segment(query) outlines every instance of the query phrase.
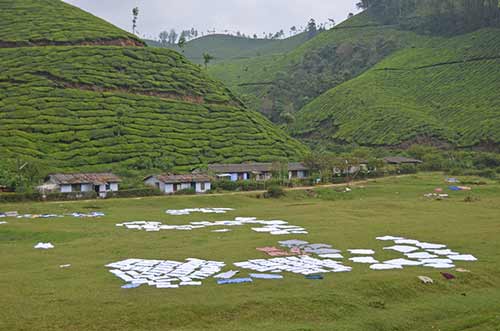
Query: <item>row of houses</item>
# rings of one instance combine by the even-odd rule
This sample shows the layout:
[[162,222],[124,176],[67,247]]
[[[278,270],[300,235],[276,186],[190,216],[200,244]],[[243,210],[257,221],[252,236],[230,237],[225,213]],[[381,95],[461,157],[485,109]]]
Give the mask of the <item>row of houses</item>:
[[[211,190],[213,180],[247,181],[248,180],[265,181],[271,179],[273,174],[276,170],[274,164],[270,163],[244,163],[242,164],[215,164],[209,165],[206,172],[197,170],[190,174],[172,174],[150,175],[143,179],[144,184],[155,188],[166,194],[173,194],[183,190],[192,189],[197,193],[204,193]],[[95,192],[101,197],[106,197],[108,193],[119,191],[119,185],[122,181],[119,177],[111,173],[75,173],[73,174],[53,174],[48,176],[44,184],[38,187],[39,191],[43,193],[55,192],[66,193],[84,193]],[[309,177],[310,171],[305,164],[297,162],[287,164],[288,179],[301,179]],[[399,165],[404,164],[418,164],[422,162],[418,160],[398,157],[396,158],[385,158],[386,163]]]

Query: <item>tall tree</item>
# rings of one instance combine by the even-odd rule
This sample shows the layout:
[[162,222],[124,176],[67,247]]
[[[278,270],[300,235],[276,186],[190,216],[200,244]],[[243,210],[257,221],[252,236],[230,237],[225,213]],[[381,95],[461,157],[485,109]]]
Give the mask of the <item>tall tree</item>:
[[316,22],[312,17],[307,24],[307,29],[309,37],[310,38],[314,37],[317,33],[317,27]]
[[135,7],[132,9],[133,19],[132,21],[133,25],[133,33],[136,34],[137,22],[139,14],[139,7]]
[[169,33],[166,31],[161,31],[159,35],[159,39],[160,43],[164,46],[168,43]]
[[208,63],[209,65],[210,61],[214,59],[214,57],[208,53],[203,53],[203,56],[205,67],[206,70],[208,67]]
[[182,51],[184,54],[184,47],[186,43],[186,39],[184,35],[181,34],[180,38],[179,39],[177,46],[178,44],[178,46]]

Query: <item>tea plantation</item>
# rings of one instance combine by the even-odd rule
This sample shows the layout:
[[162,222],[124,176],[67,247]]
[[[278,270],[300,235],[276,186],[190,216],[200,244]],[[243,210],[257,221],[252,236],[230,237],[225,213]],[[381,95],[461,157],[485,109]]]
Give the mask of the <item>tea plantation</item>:
[[407,48],[386,59],[364,74],[331,90],[315,100],[299,112],[294,130],[294,135],[318,139],[317,131],[321,131],[320,141],[331,141],[356,142],[367,145],[394,145],[426,137],[442,144],[450,144],[463,147],[500,142],[500,99],[498,93],[500,86],[500,30],[491,28],[452,38],[434,38],[418,47]]
[[[305,150],[304,146],[288,136],[258,113],[250,111],[219,82],[209,78],[201,67],[191,63],[175,51],[141,47],[92,46],[39,46],[34,47],[0,48],[0,152],[4,157],[44,160],[54,170],[76,170],[80,171],[165,168],[188,170],[213,162],[269,161],[279,159],[298,159]],[[38,4],[49,11],[62,7],[82,18],[81,22],[95,23],[95,27],[80,37],[88,41],[99,31],[117,31],[126,37],[124,32],[98,20],[71,6],[67,7],[59,1],[14,1],[1,4],[9,10],[17,13],[17,8]],[[42,21],[51,21],[41,9],[41,16],[31,13]],[[49,24],[38,33],[49,34],[53,26]],[[70,25],[61,35],[71,36],[73,32]],[[32,29],[19,23],[20,29]],[[105,38],[114,36],[103,33]],[[81,40],[76,35],[74,41]]]
[[144,44],[137,37],[122,30],[103,20],[61,1],[51,0],[0,0],[0,43],[14,43],[20,45],[29,45],[35,43],[65,43],[74,44],[82,42],[113,40],[127,40],[134,44]]

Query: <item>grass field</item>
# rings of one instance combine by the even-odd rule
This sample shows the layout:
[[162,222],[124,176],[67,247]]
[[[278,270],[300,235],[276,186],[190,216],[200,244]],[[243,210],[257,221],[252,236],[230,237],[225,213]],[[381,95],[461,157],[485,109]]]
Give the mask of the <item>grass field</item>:
[[[330,189],[319,189],[316,198],[298,190],[279,200],[255,198],[255,194],[169,197],[61,203],[32,203],[0,205],[0,211],[16,210],[21,213],[64,212],[99,210],[107,214],[103,219],[77,219],[32,220],[4,219],[9,222],[0,226],[0,287],[0,330],[310,330],[500,330],[500,222],[500,184],[491,182],[482,186],[474,186],[472,193],[452,193],[448,201],[432,201],[422,195],[445,185],[440,174],[419,174],[405,177],[382,179],[355,187],[351,193],[338,193]],[[457,262],[457,266],[469,269],[471,273],[464,274],[452,271],[458,278],[447,282],[437,270],[417,267],[394,271],[372,271],[365,265],[345,263],[354,267],[351,273],[327,274],[322,281],[305,280],[302,276],[284,273],[285,279],[276,281],[255,281],[251,284],[218,286],[213,279],[206,279],[201,287],[163,290],[145,286],[129,290],[121,289],[122,281],[107,271],[105,264],[128,258],[183,260],[194,257],[227,262],[226,270],[234,269],[233,262],[264,257],[255,247],[276,245],[278,240],[303,239],[313,243],[325,242],[343,250],[350,248],[374,248],[378,259],[395,258],[400,256],[383,250],[384,242],[376,241],[375,236],[397,235],[446,244],[453,249],[475,255],[480,262]],[[237,227],[228,233],[211,233],[209,228],[190,231],[137,232],[115,227],[115,223],[136,220],[157,220],[182,225],[189,221],[231,219],[236,216],[254,216],[266,219],[282,219],[307,228],[310,235],[278,236],[254,232],[248,227]],[[189,207],[233,207],[236,211],[223,215],[166,216],[165,209]],[[47,251],[34,250],[33,246],[41,240],[55,243],[55,249]],[[417,278],[421,274],[435,279],[434,285],[423,285]],[[472,203],[463,202],[464,198],[471,194],[480,200]],[[72,263],[72,268],[60,269],[58,265]]]

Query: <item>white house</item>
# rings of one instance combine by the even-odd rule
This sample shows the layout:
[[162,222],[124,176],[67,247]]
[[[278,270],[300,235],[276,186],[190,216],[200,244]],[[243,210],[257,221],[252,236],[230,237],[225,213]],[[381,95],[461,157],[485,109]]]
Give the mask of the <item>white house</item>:
[[119,177],[111,173],[77,173],[73,174],[52,174],[48,176],[46,182],[38,188],[43,192],[48,191],[56,191],[61,193],[88,192],[96,192],[101,197],[105,197],[108,192],[115,192],[119,190],[119,184],[121,180]]
[[166,174],[164,175],[155,175],[149,176],[144,179],[144,182],[146,185],[155,187],[165,194],[173,194],[181,190],[194,189],[196,193],[204,193],[211,190],[211,179],[208,175],[200,174],[188,174],[180,175]]
[[[273,163],[244,163],[240,164],[213,164],[208,166],[209,173],[213,173],[219,179],[227,179],[233,181],[254,179],[260,181],[268,180],[272,178],[273,167]],[[299,178],[306,178],[309,174],[309,170],[303,163],[294,162],[292,163],[287,163],[288,179]]]

